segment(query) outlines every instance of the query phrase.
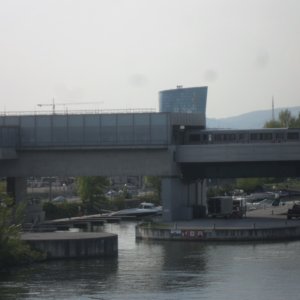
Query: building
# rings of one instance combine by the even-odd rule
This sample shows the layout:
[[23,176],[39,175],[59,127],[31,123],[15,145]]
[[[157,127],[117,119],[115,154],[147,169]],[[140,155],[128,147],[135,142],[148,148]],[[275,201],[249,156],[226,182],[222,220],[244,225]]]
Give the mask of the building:
[[159,112],[165,112],[196,113],[202,113],[205,115],[206,110],[207,92],[207,87],[200,87],[184,88],[181,86],[177,86],[177,88],[175,89],[160,91],[159,94]]

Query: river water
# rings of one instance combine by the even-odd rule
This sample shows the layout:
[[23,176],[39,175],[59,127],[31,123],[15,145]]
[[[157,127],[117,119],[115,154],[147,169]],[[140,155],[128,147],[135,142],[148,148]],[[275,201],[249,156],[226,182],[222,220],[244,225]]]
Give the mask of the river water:
[[256,243],[208,243],[164,241],[160,242],[135,241],[134,223],[125,223],[121,224],[107,224],[103,230],[119,234],[119,254],[117,258],[56,261],[37,264],[25,268],[17,269],[8,274],[2,274],[0,280],[0,299],[123,299],[161,300],[170,299],[212,299],[251,300],[256,299],[265,300],[300,299],[300,242]]

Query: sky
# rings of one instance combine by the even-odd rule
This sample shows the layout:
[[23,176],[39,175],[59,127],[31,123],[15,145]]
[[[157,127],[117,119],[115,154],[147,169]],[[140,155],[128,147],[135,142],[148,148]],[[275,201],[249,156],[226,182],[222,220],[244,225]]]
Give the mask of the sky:
[[74,0],[0,0],[0,112],[51,110],[51,104],[54,98],[57,110],[98,109],[158,109],[158,93],[162,90],[172,89],[179,85],[185,87],[208,86],[207,116],[217,118],[233,116],[257,110],[272,109],[272,97],[276,107],[300,106],[300,0]]

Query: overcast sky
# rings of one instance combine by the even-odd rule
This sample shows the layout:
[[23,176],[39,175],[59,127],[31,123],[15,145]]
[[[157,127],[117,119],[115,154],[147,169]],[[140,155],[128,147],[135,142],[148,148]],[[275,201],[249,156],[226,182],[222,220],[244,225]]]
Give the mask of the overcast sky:
[[[85,109],[104,108],[158,108],[158,91],[174,88],[178,85],[185,87],[208,86],[207,117],[220,117],[231,116],[262,109],[271,109],[273,95],[276,107],[300,106],[300,0],[294,0],[26,0],[0,0],[0,111],[29,111],[38,110],[37,103],[51,103],[53,97],[57,103],[103,102],[84,105]],[[68,109],[77,109],[83,106],[69,104]],[[65,109],[62,105],[56,109]]]

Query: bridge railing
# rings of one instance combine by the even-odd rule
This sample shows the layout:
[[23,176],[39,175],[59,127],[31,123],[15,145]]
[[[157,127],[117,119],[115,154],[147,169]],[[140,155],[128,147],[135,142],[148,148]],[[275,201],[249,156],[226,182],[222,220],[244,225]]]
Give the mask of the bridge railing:
[[54,110],[47,110],[25,111],[0,111],[0,116],[25,116],[46,115],[86,115],[93,114],[91,115],[100,114],[118,114],[139,113],[153,113],[158,111],[154,108],[133,108],[135,109],[130,108],[126,109],[100,109],[78,110],[70,110],[66,108],[67,109],[52,111]]

